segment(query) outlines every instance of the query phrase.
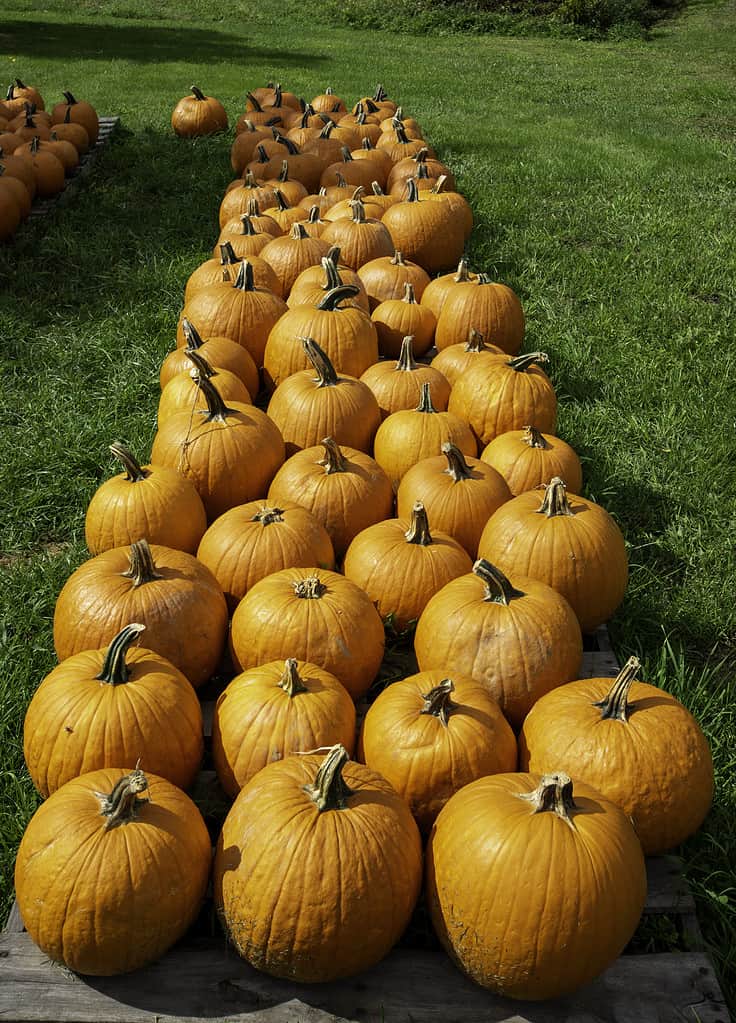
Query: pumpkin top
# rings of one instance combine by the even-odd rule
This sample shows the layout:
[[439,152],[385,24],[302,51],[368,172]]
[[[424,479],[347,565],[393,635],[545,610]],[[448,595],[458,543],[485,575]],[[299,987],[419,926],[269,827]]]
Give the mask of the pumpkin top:
[[409,528],[404,535],[408,543],[424,546],[432,546],[433,540],[430,532],[427,514],[424,506],[421,502],[417,502],[413,505],[411,520]]
[[566,485],[560,477],[553,477],[549,484],[546,485],[544,498],[537,513],[544,514],[547,518],[561,515],[570,516],[574,514],[567,499]]
[[328,475],[339,472],[346,472],[348,469],[348,463],[339,446],[335,440],[331,437],[327,437],[322,439],[321,443],[325,448],[324,458],[317,463],[325,467],[325,474]]
[[142,539],[131,545],[129,567],[122,575],[133,580],[133,587],[137,588],[145,583],[163,578],[156,570],[152,552],[147,540]]
[[278,683],[278,686],[285,691],[290,698],[294,698],[298,693],[308,692],[308,688],[299,675],[297,668],[297,659],[290,658],[285,661],[285,666],[284,673]]
[[518,797],[531,803],[533,813],[552,812],[575,830],[570,814],[576,807],[573,796],[573,786],[571,778],[563,772],[542,775],[538,786],[534,791],[525,793],[518,793]]
[[448,465],[444,471],[447,475],[451,476],[454,482],[458,483],[464,480],[475,478],[471,468],[468,464],[462,451],[455,445],[450,442],[445,442],[442,446],[442,452],[447,457]]
[[473,566],[472,572],[479,577],[484,584],[485,590],[483,601],[498,603],[508,606],[513,599],[523,596],[521,592],[516,590],[505,575],[496,567],[485,559],[478,559]]
[[550,446],[543,435],[536,427],[529,425],[523,426],[522,442],[527,444],[530,448],[548,449]]
[[294,582],[293,587],[295,595],[301,599],[320,599],[328,589],[327,585],[322,582],[317,575],[312,575]]
[[109,795],[102,793],[97,793],[101,806],[101,815],[107,818],[105,826],[106,831],[136,820],[138,808],[149,801],[147,797],[139,798],[140,793],[148,789],[148,781],[144,773],[137,766],[131,773],[120,778]]
[[132,642],[145,630],[146,626],[140,623],[132,623],[121,630],[112,640],[104,658],[102,667],[99,674],[95,678],[101,682],[111,685],[123,684],[128,681],[129,673],[126,661],[127,650]]
[[601,719],[609,719],[618,720],[626,723],[628,719],[628,694],[641,666],[640,660],[632,655],[626,662],[615,679],[609,692],[602,700],[595,702],[593,706],[601,708]]
[[420,400],[418,405],[415,410],[416,411],[424,413],[437,413],[438,410],[434,407],[431,398],[431,386],[429,381],[422,382]]
[[128,481],[133,483],[143,481],[148,477],[149,473],[143,469],[129,449],[121,441],[115,441],[109,445],[109,449],[113,456],[120,461],[126,472],[126,477]]
[[349,798],[353,793],[342,777],[342,768],[350,758],[344,746],[337,744],[329,750],[317,773],[314,783],[305,785],[304,790],[315,804],[320,813],[329,810],[341,810],[347,807]]
[[455,689],[453,681],[448,678],[443,680],[423,696],[424,703],[419,714],[430,714],[436,717],[444,727],[447,727],[449,715],[459,706],[451,700],[451,694]]

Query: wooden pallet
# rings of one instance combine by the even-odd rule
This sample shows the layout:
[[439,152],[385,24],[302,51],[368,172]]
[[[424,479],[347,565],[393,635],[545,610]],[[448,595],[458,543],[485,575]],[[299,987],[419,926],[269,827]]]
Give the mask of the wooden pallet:
[[[351,979],[327,985],[308,986],[274,980],[248,966],[227,945],[207,906],[191,934],[158,962],[131,975],[115,978],[82,978],[47,960],[26,934],[16,904],[0,937],[0,1020],[10,1023],[102,1023],[318,1023],[552,1023],[731,1023],[712,965],[704,951],[692,896],[676,857],[664,856],[647,860],[648,892],[640,934],[665,917],[683,951],[623,955],[597,980],[569,998],[539,1003],[522,1003],[495,997],[462,976],[427,933],[426,918],[409,927],[409,935],[378,967]],[[619,670],[604,628],[585,641],[584,676],[614,676]],[[193,795],[215,821],[226,803],[213,771],[201,771]],[[212,699],[203,702],[206,734],[211,735]]]

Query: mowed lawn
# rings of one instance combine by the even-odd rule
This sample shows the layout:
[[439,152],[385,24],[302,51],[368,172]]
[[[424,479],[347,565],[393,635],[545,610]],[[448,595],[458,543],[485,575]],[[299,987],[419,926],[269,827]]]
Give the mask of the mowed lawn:
[[[736,240],[734,228],[736,129],[736,28],[729,5],[700,5],[656,30],[651,42],[586,43],[573,40],[437,37],[352,32],[319,21],[318,6],[268,8],[253,16],[237,4],[213,7],[190,0],[153,5],[81,2],[73,7],[51,0],[43,7],[11,1],[0,27],[0,85],[18,76],[41,89],[50,104],[67,88],[105,114],[120,113],[123,126],[82,193],[45,223],[0,249],[0,507],[0,643],[0,847],[4,911],[11,899],[14,852],[37,799],[23,767],[21,735],[24,707],[54,661],[51,626],[55,597],[68,575],[84,559],[83,512],[95,487],[115,470],[106,445],[118,437],[146,458],[155,428],[159,362],[172,344],[185,281],[216,241],[218,200],[230,175],[227,138],[186,142],[171,137],[170,110],[193,82],[222,99],[234,122],[248,89],[274,79],[309,99],[329,85],[350,103],[380,82],[419,120],[442,157],[453,166],[478,218],[470,249],[472,264],[516,288],[529,321],[525,349],[548,351],[560,402],[559,432],[584,459],[585,491],[616,515],[630,546],[631,580],[627,598],[610,627],[620,661],[636,651],[645,662],[644,678],[672,690],[694,710],[711,740],[717,768],[716,804],[702,832],[682,849],[709,945],[730,993],[736,989],[734,728],[736,480]],[[675,940],[665,927],[651,938],[659,949]]]

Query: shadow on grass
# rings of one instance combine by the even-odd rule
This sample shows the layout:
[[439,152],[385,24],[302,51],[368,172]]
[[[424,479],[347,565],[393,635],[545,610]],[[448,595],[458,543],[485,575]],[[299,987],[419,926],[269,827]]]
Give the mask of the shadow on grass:
[[15,21],[7,19],[0,23],[0,47],[5,52],[37,58],[64,58],[71,62],[78,59],[93,60],[121,59],[132,62],[151,63],[187,60],[225,62],[231,61],[268,60],[285,67],[311,65],[324,59],[321,55],[286,49],[264,48],[249,44],[237,36],[187,25],[177,27],[140,25],[110,25],[103,24],[30,21],[26,18]]

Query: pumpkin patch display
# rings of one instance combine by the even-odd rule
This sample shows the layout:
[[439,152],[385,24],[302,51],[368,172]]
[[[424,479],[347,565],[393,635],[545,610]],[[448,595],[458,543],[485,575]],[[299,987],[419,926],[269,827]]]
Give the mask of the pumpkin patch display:
[[[380,961],[400,937],[411,916],[422,882],[422,853],[419,832],[406,803],[382,777],[363,765],[349,762],[346,748],[336,745],[322,758],[316,755],[287,758],[264,768],[243,788],[226,819],[217,848],[214,869],[215,904],[226,931],[241,956],[257,969],[299,983],[325,982],[358,973]],[[274,844],[286,841],[296,856],[273,857]]]
[[181,137],[193,137],[212,134],[218,132],[226,131],[228,127],[228,121],[226,111],[220,102],[213,97],[208,97],[196,86],[191,86],[192,95],[183,97],[174,108],[171,119],[171,124],[175,134]]
[[119,768],[104,768],[68,781],[40,806],[29,823],[19,847],[15,871],[16,896],[27,932],[49,959],[83,975],[104,976],[126,973],[157,960],[186,932],[200,910],[208,882],[211,856],[210,838],[200,813],[190,798],[169,781],[136,768],[128,774]]
[[443,946],[458,966],[477,983],[504,997],[532,1000],[562,997],[592,980],[617,958],[634,933],[644,906],[647,884],[644,860],[636,835],[625,813],[591,787],[560,772],[549,774],[494,774],[470,783],[451,798],[437,818],[427,849],[427,897],[433,925]]
[[539,773],[553,760],[562,770],[574,769],[578,778],[592,786],[618,806],[630,817],[646,855],[662,853],[683,842],[699,828],[710,809],[713,793],[713,763],[708,743],[695,719],[677,699],[660,688],[638,681],[640,662],[632,656],[615,678],[592,678],[575,681],[542,697],[526,718],[520,736],[521,768]]

